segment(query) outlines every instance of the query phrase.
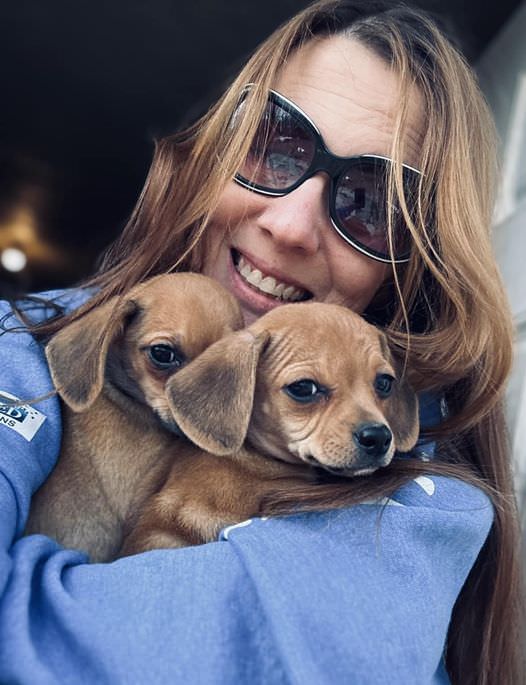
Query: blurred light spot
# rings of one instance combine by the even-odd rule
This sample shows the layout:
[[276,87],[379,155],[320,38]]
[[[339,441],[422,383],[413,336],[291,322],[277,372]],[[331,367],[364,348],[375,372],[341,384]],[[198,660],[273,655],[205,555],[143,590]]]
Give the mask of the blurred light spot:
[[[41,235],[35,214],[30,207],[19,206],[13,208],[9,214],[0,221],[0,263],[6,270],[15,271],[21,271],[27,265],[29,272],[35,268],[62,269],[67,265],[67,254],[59,248],[53,245]],[[23,265],[16,269],[7,266],[4,260],[8,259],[7,263],[16,265],[21,263],[21,257],[25,260]],[[15,250],[18,257],[10,256]]]
[[3,250],[0,256],[0,261],[5,270],[12,272],[18,272],[23,270],[27,263],[27,258],[24,252],[17,248],[11,247]]

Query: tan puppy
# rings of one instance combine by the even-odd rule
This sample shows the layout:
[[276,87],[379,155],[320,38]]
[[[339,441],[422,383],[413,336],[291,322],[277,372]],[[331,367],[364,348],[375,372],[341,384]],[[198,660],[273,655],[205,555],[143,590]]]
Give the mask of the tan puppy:
[[156,277],[134,288],[122,299],[113,299],[70,324],[54,336],[46,347],[46,354],[55,386],[63,402],[64,435],[59,461],[48,479],[33,497],[26,533],[45,533],[66,546],[88,551],[92,562],[112,559],[121,545],[122,523],[149,495],[160,487],[172,463],[177,430],[165,390],[166,382],[188,362],[220,337],[243,326],[242,315],[234,298],[216,282],[202,275],[181,273]]
[[347,309],[336,305],[306,303],[282,306],[265,315],[246,330],[234,333],[214,344],[167,383],[167,393],[175,420],[194,445],[181,446],[166,484],[128,524],[130,529],[120,554],[124,555],[158,547],[177,547],[214,540],[222,527],[268,512],[265,504],[273,493],[295,493],[299,499],[291,503],[290,511],[299,510],[315,496],[321,469],[340,476],[365,475],[390,463],[396,450],[408,451],[415,445],[418,435],[417,397],[396,369],[384,334]]

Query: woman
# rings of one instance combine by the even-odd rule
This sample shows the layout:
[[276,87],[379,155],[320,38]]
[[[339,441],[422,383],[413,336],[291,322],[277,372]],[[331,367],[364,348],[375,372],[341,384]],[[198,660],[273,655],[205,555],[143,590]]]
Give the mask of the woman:
[[[310,299],[345,304],[384,327],[405,358],[414,385],[436,398],[429,409],[443,420],[433,428],[435,459],[427,465],[415,458],[397,460],[390,468],[334,491],[328,507],[366,500],[368,504],[253,523],[233,531],[220,543],[182,550],[153,552],[106,565],[88,565],[79,553],[62,550],[47,538],[31,537],[12,542],[23,529],[30,497],[52,468],[60,440],[59,411],[55,398],[36,405],[47,418],[31,439],[2,428],[2,484],[3,536],[0,680],[8,682],[198,682],[523,683],[520,659],[520,582],[517,523],[500,399],[511,360],[511,320],[490,249],[489,230],[495,184],[494,141],[492,123],[469,68],[432,22],[419,12],[382,1],[320,1],[298,14],[262,44],[214,108],[187,131],[159,142],[144,192],[128,225],[89,284],[98,289],[80,313],[151,275],[176,269],[202,271],[225,285],[240,301],[247,323],[284,301]],[[2,336],[2,364],[11,369],[5,391],[22,398],[47,393],[52,387],[39,349],[23,334]],[[57,300],[71,313],[32,327],[41,340],[75,317],[75,296],[68,292]],[[369,504],[372,496],[392,495],[385,509]]]

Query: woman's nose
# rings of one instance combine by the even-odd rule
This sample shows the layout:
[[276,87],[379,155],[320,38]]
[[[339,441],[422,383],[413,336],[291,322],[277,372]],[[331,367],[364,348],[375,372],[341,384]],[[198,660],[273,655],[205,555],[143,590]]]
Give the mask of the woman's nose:
[[301,250],[308,254],[315,254],[320,247],[321,233],[329,222],[327,196],[327,187],[330,180],[323,174],[317,174],[306,181],[289,194],[282,196],[268,199],[258,221],[260,228],[271,236],[274,241],[283,247]]

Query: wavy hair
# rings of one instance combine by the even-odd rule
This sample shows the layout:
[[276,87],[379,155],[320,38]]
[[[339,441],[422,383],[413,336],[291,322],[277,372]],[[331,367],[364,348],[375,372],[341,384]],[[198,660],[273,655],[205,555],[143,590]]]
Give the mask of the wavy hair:
[[[400,161],[404,158],[403,140],[409,90],[417,88],[422,98],[426,126],[421,151],[422,180],[418,191],[417,212],[408,212],[402,188],[400,163],[394,163],[389,176],[389,192],[397,195],[413,239],[410,263],[392,268],[392,276],[383,286],[364,315],[382,326],[404,360],[416,388],[437,391],[445,398],[449,416],[434,432],[444,464],[396,464],[355,484],[332,487],[318,503],[305,501],[305,508],[343,505],[366,498],[373,493],[391,493],[397,486],[424,470],[455,474],[479,485],[493,498],[495,517],[491,532],[455,606],[448,635],[446,664],[453,683],[464,685],[513,685],[525,681],[521,654],[522,598],[518,523],[502,404],[503,390],[512,361],[512,323],[507,301],[492,253],[490,230],[496,180],[496,146],[493,122],[470,67],[436,23],[424,12],[385,0],[319,0],[289,20],[261,44],[216,104],[199,120],[181,132],[158,141],[145,186],[125,230],[108,251],[97,274],[85,285],[98,287],[97,293],[81,311],[34,327],[34,333],[44,338],[106,299],[125,292],[149,276],[175,270],[201,271],[206,245],[207,227],[225,188],[243,161],[266,102],[267,93],[290,54],[307,42],[341,34],[359,41],[386,62],[400,78],[399,108],[391,157]],[[255,84],[247,98],[246,114],[236,126],[230,124],[242,90],[247,83]]]

